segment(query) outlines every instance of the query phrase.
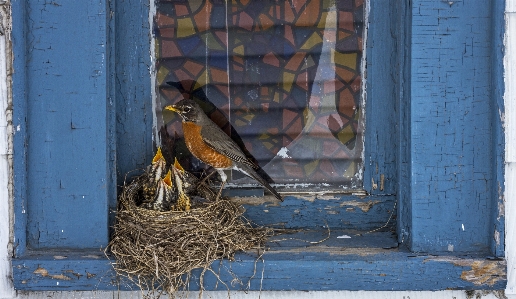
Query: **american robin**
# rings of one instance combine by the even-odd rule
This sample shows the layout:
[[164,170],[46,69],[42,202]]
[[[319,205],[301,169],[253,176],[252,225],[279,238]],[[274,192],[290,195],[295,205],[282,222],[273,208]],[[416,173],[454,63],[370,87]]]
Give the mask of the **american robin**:
[[281,201],[283,200],[277,191],[272,188],[267,181],[254,170],[258,167],[248,159],[238,145],[226,134],[209,118],[195,101],[188,99],[184,99],[173,105],[166,106],[165,109],[173,111],[179,114],[182,119],[182,126],[186,145],[192,154],[200,160],[216,169],[222,179],[222,183],[219,195],[227,179],[227,177],[223,170],[233,169],[241,172],[259,182],[277,198]]
[[166,170],[166,162],[163,156],[160,148],[159,147],[153,159],[151,164],[147,167],[145,180],[143,181],[143,185],[142,189],[143,193],[143,198],[144,202],[148,203],[154,200],[156,192],[156,186],[159,181],[163,176]]
[[191,207],[191,201],[189,197],[186,192],[186,189],[190,187],[190,183],[186,180],[185,173],[183,169],[179,164],[176,159],[174,164],[172,168],[173,170],[175,181],[177,188],[177,202],[175,206],[175,210],[182,211],[189,211]]
[[165,160],[160,147],[158,147],[157,151],[154,157],[153,158],[152,162],[148,169],[148,174],[150,182],[152,182],[156,183],[162,177],[166,170],[166,160]]
[[198,179],[195,175],[185,170],[179,163],[175,157],[175,161],[172,166],[175,174],[177,172],[179,178],[182,182],[182,187],[185,193],[190,196],[193,195],[198,195],[205,199],[210,200],[214,200],[216,195],[209,186],[202,181]]
[[174,169],[174,174],[176,171],[178,175],[181,179],[183,183],[182,187],[183,187],[185,193],[190,194],[192,194],[196,192],[197,186],[199,184],[200,180],[193,174],[189,172],[184,170],[184,169],[179,163],[177,159],[176,157],[175,160],[172,166],[170,167]]
[[177,195],[175,192],[174,187],[172,182],[171,171],[169,170],[164,178],[160,178],[156,185],[156,189],[155,196],[152,202],[148,203],[147,207],[154,210],[162,211],[169,211],[171,207],[173,202],[177,200]]

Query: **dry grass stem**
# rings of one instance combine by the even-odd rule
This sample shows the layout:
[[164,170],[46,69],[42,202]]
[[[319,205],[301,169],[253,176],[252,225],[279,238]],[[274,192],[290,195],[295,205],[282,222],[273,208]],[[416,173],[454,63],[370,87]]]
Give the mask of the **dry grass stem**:
[[[118,274],[129,279],[143,290],[148,290],[156,296],[162,295],[160,290],[164,290],[171,294],[180,291],[188,291],[188,285],[192,270],[199,268],[203,269],[202,277],[206,271],[213,273],[220,280],[219,275],[211,268],[211,264],[218,259],[224,259],[233,260],[235,252],[263,247],[267,238],[272,234],[272,229],[252,227],[251,223],[243,217],[244,208],[226,199],[216,200],[212,198],[193,206],[189,212],[175,211],[160,212],[137,206],[138,199],[145,174],[124,186],[118,200],[119,207],[117,212],[113,235],[106,252],[110,252],[117,261],[112,265]],[[215,194],[212,192],[205,192],[201,194]],[[203,290],[202,281],[201,276],[201,291]],[[220,281],[224,285],[228,286],[225,282]]]

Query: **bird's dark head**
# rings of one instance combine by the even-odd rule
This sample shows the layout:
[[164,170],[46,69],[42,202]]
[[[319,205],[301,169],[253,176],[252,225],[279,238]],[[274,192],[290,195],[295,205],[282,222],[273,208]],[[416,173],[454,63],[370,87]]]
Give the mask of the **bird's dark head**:
[[184,121],[195,122],[199,121],[203,114],[204,113],[200,107],[195,101],[188,99],[184,99],[173,105],[167,106],[163,109],[173,111],[179,114]]

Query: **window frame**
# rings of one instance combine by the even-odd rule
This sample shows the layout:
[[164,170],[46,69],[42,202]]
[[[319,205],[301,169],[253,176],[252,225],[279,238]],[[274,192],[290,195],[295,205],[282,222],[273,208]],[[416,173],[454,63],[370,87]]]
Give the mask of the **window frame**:
[[[484,256],[443,254],[412,252],[402,246],[397,249],[372,250],[368,252],[335,252],[326,248],[295,253],[269,252],[261,265],[249,256],[238,254],[236,262],[214,262],[224,264],[243,280],[251,275],[256,264],[258,273],[265,267],[263,285],[257,280],[250,285],[252,290],[439,290],[451,288],[458,289],[500,289],[505,287],[505,261],[501,260],[504,244],[492,244],[493,257],[489,260]],[[26,139],[27,98],[25,90],[31,82],[30,73],[26,66],[26,37],[29,27],[24,17],[28,4],[21,0],[12,1],[13,13],[13,40],[14,58],[13,91],[14,109],[13,126],[17,128],[14,138],[14,164],[15,256],[12,261],[15,288],[19,290],[111,290],[130,288],[126,285],[119,285],[109,262],[99,250],[70,250],[62,249],[31,251],[26,248],[26,188],[27,184],[25,143]],[[110,181],[115,186],[117,172],[133,165],[150,160],[149,153],[142,157],[142,152],[151,153],[152,143],[151,137],[137,147],[128,140],[114,137],[143,130],[138,121],[152,114],[151,108],[140,99],[150,99],[150,81],[140,80],[149,77],[150,59],[148,55],[148,27],[142,26],[141,20],[147,20],[148,8],[139,1],[102,1],[106,6],[106,39],[109,44],[106,81],[106,99],[116,101],[113,106],[128,105],[134,110],[145,110],[136,121],[132,112],[120,113],[120,109],[110,108],[106,122],[109,129],[110,142],[106,165],[113,166]],[[412,165],[411,128],[414,121],[411,117],[413,91],[411,87],[412,76],[411,35],[414,28],[411,22],[418,5],[442,5],[443,3],[430,4],[415,0],[410,4],[392,0],[389,8],[393,13],[394,29],[402,38],[389,40],[398,52],[391,54],[390,66],[395,66],[394,71],[377,64],[369,64],[374,58],[368,53],[368,72],[378,67],[378,72],[393,79],[389,89],[395,96],[397,114],[389,116],[392,124],[397,124],[396,140],[400,145],[390,157],[380,152],[366,156],[365,165],[385,165],[392,162],[396,167],[389,168],[398,179],[388,182],[393,190],[398,190],[398,223],[399,241],[412,247],[415,241],[411,236],[414,229],[411,217],[413,195],[411,174],[414,170]],[[493,68],[492,85],[496,111],[503,111],[502,53],[493,46]],[[494,127],[493,153],[503,153],[503,132],[500,119],[493,116]],[[503,181],[503,159],[497,154],[493,184]],[[503,26],[493,17],[493,38],[498,45],[502,40]],[[493,212],[492,221],[499,226],[496,231],[504,233],[503,219]],[[369,131],[372,140],[383,140],[386,144],[393,141],[388,137]],[[493,16],[503,13],[503,4],[493,4]],[[382,94],[383,88],[373,89],[367,93],[369,98]],[[370,178],[379,177],[375,167],[366,167]],[[375,195],[371,182],[364,178],[365,189]],[[490,270],[482,278],[475,274],[477,268]],[[108,204],[111,209],[115,206],[113,186]],[[500,204],[500,199],[492,193],[491,204]],[[152,119],[144,122],[148,133],[152,128]],[[209,289],[216,282],[212,279],[204,280]],[[128,74],[135,74],[134,79],[128,80]],[[373,119],[373,115],[368,113],[366,119]],[[366,146],[381,148],[382,144]],[[444,280],[441,273],[449,274]],[[127,50],[137,48],[137,53]],[[114,124],[124,123],[123,127]],[[134,34],[142,38],[135,39]]]

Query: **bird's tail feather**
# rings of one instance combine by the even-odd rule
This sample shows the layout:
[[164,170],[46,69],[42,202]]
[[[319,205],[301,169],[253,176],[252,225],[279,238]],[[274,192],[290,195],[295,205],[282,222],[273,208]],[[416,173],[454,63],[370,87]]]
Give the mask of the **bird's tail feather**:
[[283,201],[283,199],[279,193],[262,177],[253,169],[249,166],[242,164],[239,168],[239,170],[257,181],[262,185],[278,199],[278,200]]

